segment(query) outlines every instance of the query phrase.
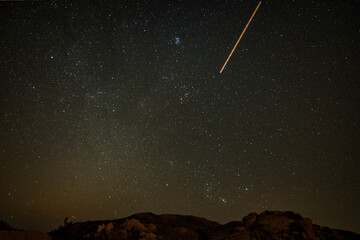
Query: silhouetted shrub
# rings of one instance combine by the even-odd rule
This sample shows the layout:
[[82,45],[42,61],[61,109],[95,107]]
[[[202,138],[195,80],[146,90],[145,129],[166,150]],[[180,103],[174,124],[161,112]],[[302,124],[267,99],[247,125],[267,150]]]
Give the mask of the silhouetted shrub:
[[0,230],[10,230],[14,228],[12,227],[7,223],[4,221],[0,220]]

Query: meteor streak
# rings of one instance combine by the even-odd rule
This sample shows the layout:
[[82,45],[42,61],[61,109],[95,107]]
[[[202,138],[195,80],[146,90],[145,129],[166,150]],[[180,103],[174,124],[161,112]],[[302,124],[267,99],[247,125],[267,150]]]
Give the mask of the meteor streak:
[[239,42],[244,34],[246,30],[253,18],[256,13],[262,2],[260,1],[257,6],[248,22],[240,36],[231,52],[223,66],[221,70],[220,69],[220,74],[221,74],[226,65],[233,53]]

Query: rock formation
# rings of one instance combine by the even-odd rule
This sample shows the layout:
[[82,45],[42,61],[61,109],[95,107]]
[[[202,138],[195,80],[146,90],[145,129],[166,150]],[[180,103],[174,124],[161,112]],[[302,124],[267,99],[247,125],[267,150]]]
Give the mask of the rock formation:
[[178,215],[157,215],[150,213],[135,214],[127,218],[108,221],[94,221],[90,222],[69,224],[51,232],[52,240],[69,240],[73,239],[82,240],[106,239],[111,240],[115,239],[120,240],[165,240],[169,239],[188,240],[217,240],[240,239],[244,240],[267,239],[286,239],[290,240],[311,239],[317,240],[328,239],[338,240],[353,239],[360,239],[360,235],[352,232],[332,229],[313,224],[311,219],[304,218],[299,214],[291,212],[271,211],[266,211],[260,214],[252,213],[245,217],[240,221],[231,222],[224,225],[198,217]]
[[47,234],[36,231],[26,231],[16,230],[4,222],[0,226],[0,240],[77,240],[95,240],[99,239],[106,240],[231,240],[268,240],[272,239],[295,240],[330,240],[360,240],[360,235],[349,231],[331,229],[314,224],[311,219],[302,217],[301,215],[293,212],[271,211],[266,211],[259,214],[255,213],[251,213],[239,221],[230,222],[224,225],[202,218],[191,216],[164,214],[166,215],[156,215],[152,213],[139,213],[126,218],[114,220],[81,222],[73,223],[65,221],[64,225],[53,231]]

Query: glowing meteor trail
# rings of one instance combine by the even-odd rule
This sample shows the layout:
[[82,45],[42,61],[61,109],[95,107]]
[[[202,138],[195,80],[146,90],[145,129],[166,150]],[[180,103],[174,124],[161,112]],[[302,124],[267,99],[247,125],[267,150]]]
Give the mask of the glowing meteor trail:
[[256,13],[262,2],[260,1],[257,6],[248,22],[239,38],[236,43],[230,54],[227,59],[222,68],[220,71],[220,75],[221,74],[226,65],[233,53],[239,42],[244,34],[246,30],[253,18]]

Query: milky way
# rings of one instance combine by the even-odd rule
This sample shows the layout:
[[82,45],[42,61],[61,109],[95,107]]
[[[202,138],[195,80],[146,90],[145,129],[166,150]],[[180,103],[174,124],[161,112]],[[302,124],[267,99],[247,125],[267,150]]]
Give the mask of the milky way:
[[17,228],[51,230],[62,224],[65,217],[75,216],[75,221],[121,218],[139,212],[174,213],[200,216],[223,223],[240,219],[249,213],[267,210],[291,210],[313,219],[315,223],[359,232],[360,196],[359,99],[359,1],[320,1],[264,1],[222,75],[219,71],[259,1],[178,1],[174,4],[163,1],[100,1],[81,1],[62,3],[50,2],[0,2],[0,218]]

